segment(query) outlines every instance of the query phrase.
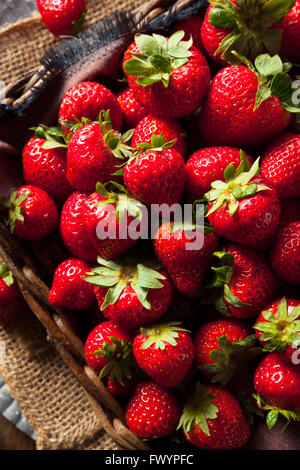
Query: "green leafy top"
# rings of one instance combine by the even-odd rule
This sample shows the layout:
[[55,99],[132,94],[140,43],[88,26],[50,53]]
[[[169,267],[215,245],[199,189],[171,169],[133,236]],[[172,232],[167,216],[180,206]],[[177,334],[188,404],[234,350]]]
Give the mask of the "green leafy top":
[[277,318],[270,310],[263,310],[262,315],[266,322],[258,322],[252,327],[262,332],[260,339],[265,342],[264,349],[267,351],[272,351],[277,350],[281,352],[285,350],[287,345],[300,344],[300,305],[295,307],[288,313],[287,299],[283,297],[278,304],[278,314]]
[[152,306],[147,297],[150,289],[159,289],[163,287],[161,280],[166,280],[165,276],[158,272],[155,268],[160,269],[156,266],[152,267],[151,263],[146,264],[142,264],[133,259],[128,259],[125,264],[115,261],[108,261],[98,256],[98,262],[101,267],[93,268],[91,272],[87,273],[87,277],[82,277],[86,282],[98,286],[108,288],[101,310],[103,310],[109,305],[115,304],[126,286],[130,285],[135,292],[140,302],[146,309],[151,310]]
[[282,21],[285,16],[295,4],[295,0],[237,0],[238,7],[230,0],[208,0],[213,7],[209,13],[209,20],[211,25],[218,28],[225,28],[231,30],[222,41],[215,55],[222,53],[221,57],[228,62],[234,64],[240,61],[232,52],[234,50],[245,56],[253,60],[266,49],[271,54],[279,54],[282,36],[282,30],[272,27]]
[[256,399],[259,409],[268,411],[266,418],[266,423],[268,428],[271,429],[277,424],[278,419],[280,415],[284,417],[287,421],[283,428],[282,427],[281,433],[284,432],[287,427],[291,421],[300,421],[300,411],[287,410],[279,409],[275,409],[264,401],[261,396],[257,394],[253,394],[253,397]]
[[140,349],[147,349],[154,344],[154,348],[157,349],[164,350],[166,345],[169,344],[173,346],[177,345],[178,331],[187,332],[188,330],[180,327],[181,323],[179,322],[172,322],[164,324],[158,324],[152,325],[148,327],[140,329],[141,333],[147,338],[142,345]]
[[13,188],[10,200],[6,197],[2,197],[1,200],[2,204],[8,209],[8,218],[5,223],[10,227],[10,232],[13,233],[15,229],[16,223],[18,221],[24,224],[24,217],[22,214],[23,208],[22,203],[27,199],[30,194],[29,190],[24,194],[18,197],[17,198],[18,190]]
[[13,274],[12,273],[9,269],[6,264],[2,263],[4,264],[0,264],[0,278],[5,282],[8,287],[12,286],[14,282]]
[[185,404],[179,423],[177,430],[182,427],[184,432],[188,434],[194,424],[198,425],[203,432],[206,436],[210,436],[210,432],[208,423],[206,419],[216,419],[218,412],[218,407],[213,404],[214,396],[208,393],[204,386],[197,381],[193,397]]
[[129,52],[133,58],[124,62],[124,70],[126,74],[132,77],[137,77],[136,80],[139,85],[148,86],[161,81],[165,87],[168,87],[171,74],[173,70],[183,66],[187,63],[189,58],[192,54],[190,50],[193,43],[192,37],[187,41],[182,40],[185,34],[184,31],[179,31],[171,35],[169,39],[157,34],[150,35],[140,34],[135,34],[135,41],[141,53]]
[[233,163],[229,164],[224,171],[224,176],[225,182],[218,180],[211,184],[212,189],[204,195],[204,196],[210,204],[214,203],[207,213],[207,217],[225,204],[228,204],[229,213],[233,217],[239,206],[239,202],[241,199],[253,196],[258,192],[271,189],[264,185],[250,182],[259,172],[259,157],[249,170],[249,163],[243,151],[241,151],[241,162],[236,171]]
[[67,142],[65,138],[64,134],[62,130],[59,126],[48,127],[41,124],[37,127],[31,129],[35,131],[36,138],[37,137],[44,139],[45,141],[42,146],[43,149],[49,149],[62,148],[67,149]]

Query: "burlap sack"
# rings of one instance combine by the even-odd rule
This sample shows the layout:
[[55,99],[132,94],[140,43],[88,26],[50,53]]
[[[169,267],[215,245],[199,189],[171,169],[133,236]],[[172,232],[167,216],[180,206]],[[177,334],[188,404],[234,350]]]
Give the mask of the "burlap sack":
[[[83,388],[52,346],[47,341],[45,329],[29,310],[19,323],[6,330],[0,328],[0,372],[37,436],[37,450],[54,449],[82,449],[89,450],[120,449],[103,430],[99,419],[93,411]],[[51,33],[46,30],[38,14],[34,18],[20,22],[0,31],[0,79],[7,84],[15,81],[39,65],[40,59],[46,50],[58,42]],[[87,0],[88,10],[85,27],[91,26],[116,10],[129,10],[144,3],[142,0],[122,0],[116,4],[108,0]]]

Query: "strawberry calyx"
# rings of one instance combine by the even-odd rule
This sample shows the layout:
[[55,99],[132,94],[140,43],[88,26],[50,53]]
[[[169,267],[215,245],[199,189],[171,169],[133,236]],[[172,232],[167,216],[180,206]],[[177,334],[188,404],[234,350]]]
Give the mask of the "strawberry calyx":
[[212,26],[218,28],[232,29],[222,41],[215,55],[222,53],[221,57],[228,62],[236,64],[238,59],[231,52],[235,50],[247,57],[253,59],[266,50],[271,54],[279,54],[282,36],[282,30],[272,27],[281,22],[285,16],[295,4],[295,0],[238,0],[238,7],[231,0],[208,0],[213,7],[209,12],[209,21]]
[[42,146],[43,149],[67,148],[67,142],[65,138],[64,134],[62,130],[59,126],[55,126],[49,127],[41,124],[35,128],[30,129],[35,131],[35,136],[44,139],[45,141]]
[[72,26],[71,33],[69,33],[73,36],[76,36],[82,29],[86,16],[87,12],[87,10],[84,10],[80,16],[80,17],[75,20],[72,21]]
[[185,34],[184,31],[177,31],[168,39],[163,36],[156,34],[151,35],[141,34],[135,34],[135,40],[136,44],[141,52],[139,53],[130,52],[133,58],[124,62],[124,70],[127,75],[136,78],[136,83],[143,86],[148,86],[158,82],[162,83],[164,87],[168,87],[171,74],[173,70],[181,67],[187,63],[189,58],[193,53],[189,50],[193,44],[192,36],[187,42],[182,40]]
[[163,287],[161,280],[166,280],[165,276],[157,271],[158,266],[153,267],[151,263],[143,264],[132,258],[128,259],[124,263],[115,261],[108,261],[98,256],[97,260],[100,266],[87,273],[87,277],[82,277],[85,281],[96,286],[108,288],[101,310],[103,310],[109,305],[115,304],[126,286],[130,285],[135,292],[140,302],[146,309],[151,310],[152,306],[147,297],[150,289],[159,289]]
[[27,199],[30,194],[29,190],[24,194],[18,197],[17,198],[18,190],[13,188],[10,201],[7,197],[1,198],[1,202],[8,210],[8,218],[6,221],[11,233],[14,233],[15,227],[17,221],[24,223],[24,217],[22,214],[23,208],[22,203]]
[[214,395],[208,393],[205,387],[201,383],[197,382],[195,388],[194,393],[190,400],[188,400],[184,407],[177,429],[182,428],[187,435],[195,422],[197,424],[206,436],[210,436],[210,432],[208,422],[207,424],[207,419],[213,419],[217,418],[218,411],[218,407],[213,404]]
[[283,353],[288,345],[300,345],[300,306],[295,307],[288,313],[287,301],[285,297],[280,300],[278,307],[278,318],[270,310],[263,310],[262,315],[266,322],[258,322],[252,327],[255,329],[262,332],[260,340],[264,342],[264,350],[270,352],[276,350]]
[[2,263],[1,265],[0,263],[0,277],[5,283],[8,287],[12,286],[14,282],[13,274],[12,273],[9,269],[6,264]]
[[[194,232],[197,230],[202,230],[206,233],[210,233],[214,232],[214,228],[205,221],[200,223],[198,222],[203,221],[207,211],[207,202],[204,198],[203,200],[195,200],[192,205],[192,213],[190,218],[188,214],[185,214],[184,218],[176,216],[174,221],[170,224],[170,233],[182,232],[189,236],[189,232]],[[181,233],[178,233],[179,238]],[[182,215],[181,213],[177,215]]]
[[258,394],[253,394],[253,396],[257,402],[257,406],[262,410],[269,411],[266,415],[266,423],[268,428],[271,429],[277,424],[279,416],[283,416],[287,420],[286,424],[282,427],[281,433],[285,431],[290,422],[295,421],[300,421],[300,409],[299,411],[279,409],[275,408],[264,401],[262,397]]
[[213,363],[203,365],[199,366],[199,369],[204,369],[214,374],[212,378],[212,383],[220,383],[222,387],[225,387],[228,383],[235,375],[239,375],[243,379],[247,381],[249,374],[246,364],[261,354],[263,348],[257,347],[257,339],[256,335],[250,335],[241,340],[230,342],[225,334],[219,337],[217,341],[220,349],[214,349],[210,351],[209,356]]
[[208,216],[227,203],[230,216],[233,216],[239,207],[239,201],[242,199],[254,196],[257,192],[262,191],[269,190],[270,188],[262,184],[257,184],[251,181],[259,172],[259,158],[255,161],[249,170],[249,163],[243,151],[240,151],[241,157],[241,162],[236,171],[232,162],[225,168],[224,175],[225,182],[220,180],[215,181],[211,184],[212,189],[204,195],[209,204],[213,204],[206,215]]
[[147,338],[143,343],[141,347],[143,350],[147,349],[154,344],[154,348],[157,349],[164,350],[167,344],[174,346],[178,345],[176,340],[179,336],[178,331],[187,332],[189,331],[180,327],[181,322],[168,322],[170,323],[152,325],[148,327],[144,327],[140,328],[140,332]]
[[119,159],[130,158],[135,150],[133,148],[126,144],[132,137],[134,130],[135,129],[131,129],[125,132],[123,135],[117,131],[113,129],[110,116],[110,112],[108,109],[107,111],[101,110],[99,116],[99,122],[105,145],[109,148],[115,157]]

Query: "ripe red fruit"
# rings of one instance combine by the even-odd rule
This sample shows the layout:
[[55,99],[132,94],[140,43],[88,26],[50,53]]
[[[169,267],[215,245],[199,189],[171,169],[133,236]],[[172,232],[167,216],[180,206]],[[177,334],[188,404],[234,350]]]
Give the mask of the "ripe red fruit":
[[23,176],[26,184],[38,186],[40,188],[44,190],[58,202],[63,202],[71,194],[72,189],[66,177],[67,164],[66,161],[66,150],[62,148],[50,148],[48,149],[43,147],[46,142],[45,139],[37,137],[32,137],[26,144],[23,151]]
[[78,258],[91,262],[95,262],[97,258],[97,252],[95,247],[91,243],[87,235],[84,222],[83,202],[88,198],[88,194],[76,191],[70,196],[65,203],[62,209],[60,221],[60,236],[65,245],[72,255]]
[[[202,233],[199,229],[192,228],[192,230],[188,229],[183,230],[172,223],[166,222],[158,229],[154,239],[154,247],[156,255],[170,276],[174,284],[179,291],[185,294],[191,294],[195,293],[202,283],[204,277],[214,253],[218,246],[218,238],[212,233],[206,232]],[[198,236],[200,241],[204,238],[204,243],[202,249],[192,249],[192,236],[193,234],[195,244]]]
[[158,136],[163,135],[165,142],[170,142],[176,140],[172,148],[176,150],[185,158],[186,152],[186,135],[181,125],[175,120],[171,118],[160,118],[150,114],[149,114],[141,120],[137,125],[132,136],[131,146],[134,148],[140,148],[139,143],[145,143],[151,144],[151,139],[154,134]]
[[0,316],[0,327],[6,328],[21,317],[26,307],[24,300],[17,283],[14,279],[12,273],[5,264],[0,264],[0,303],[1,307]]
[[115,322],[125,329],[133,329],[156,320],[166,312],[170,304],[172,296],[172,285],[165,272],[160,269],[154,269],[151,264],[144,264],[138,263],[134,260],[127,260],[126,264],[114,261],[106,261],[99,257],[98,260],[100,267],[93,269],[89,276],[84,278],[86,282],[93,284],[99,307],[103,314],[106,318]]
[[9,223],[11,232],[15,234],[18,237],[30,241],[35,241],[40,240],[54,231],[58,224],[58,212],[57,207],[54,201],[44,190],[32,185],[25,185],[13,191],[10,202],[7,205],[9,209]]
[[266,180],[271,182],[276,190],[280,198],[290,198],[300,196],[300,187],[299,183],[300,179],[300,135],[289,133],[284,133],[275,139],[265,152],[261,164],[261,174]]
[[300,301],[292,299],[283,298],[272,303],[265,308],[263,310],[259,315],[253,328],[255,328],[258,339],[267,351],[272,351],[276,349],[281,352],[285,351],[290,358],[300,343]]
[[179,202],[183,191],[185,176],[185,165],[183,157],[178,151],[173,148],[168,148],[170,143],[165,143],[163,136],[152,135],[151,144],[143,144],[144,151],[128,161],[124,169],[124,182],[129,191],[132,196],[150,206],[153,204],[166,204],[170,206],[175,203]]
[[37,0],[37,6],[40,12],[45,25],[55,36],[70,35],[75,35],[80,31],[85,17],[86,5],[86,0]]
[[194,357],[194,349],[192,340],[187,330],[180,327],[180,323],[175,322],[165,323],[152,325],[141,329],[139,334],[134,338],[133,347],[133,354],[140,368],[157,383],[165,387],[174,387],[181,382],[188,372],[192,364]]
[[247,324],[237,320],[224,318],[211,321],[201,326],[197,332],[194,340],[195,352],[195,363],[203,375],[212,378],[213,382],[220,382],[222,386],[226,386],[229,381],[237,374],[243,377],[248,374],[246,364],[257,355],[258,349],[256,346],[257,339],[255,334],[251,334],[251,329]]
[[[116,97],[112,92],[102,85],[96,82],[82,82],[75,85],[66,92],[60,106],[59,115],[59,122],[66,136],[69,132],[72,125],[79,124],[83,117],[92,121],[97,121],[101,111],[109,111],[113,129],[118,131],[121,129],[123,119],[121,107]],[[68,126],[64,125],[65,122]]]
[[[242,159],[242,151],[236,148],[228,147],[208,147],[196,151],[188,160],[186,164],[186,176],[185,191],[188,197],[195,199],[199,199],[203,197],[203,195],[211,189],[211,184],[216,180],[224,180],[224,171],[229,164],[233,163],[235,169],[237,169]],[[251,166],[254,161],[250,156],[243,153]]]
[[136,384],[136,379],[135,375],[130,372],[131,376],[129,379],[125,375],[122,380],[123,384],[119,382],[120,381],[116,378],[112,378],[113,374],[110,373],[107,379],[107,387],[108,389],[114,396],[127,398],[131,396],[134,388]]
[[257,174],[259,170],[259,159],[257,159],[250,169],[244,170],[245,164],[245,159],[236,171],[232,164],[227,167],[224,173],[225,182],[221,181],[216,181],[212,184],[212,188],[205,196],[209,203],[208,212],[207,214],[210,225],[214,228],[217,235],[223,236],[232,241],[238,242],[252,247],[256,249],[266,249],[272,242],[278,225],[281,211],[280,203],[276,192],[272,185],[261,176]]
[[[86,340],[84,350],[86,362],[99,375],[104,369],[103,376],[106,376],[104,368],[105,368],[107,372],[112,372],[113,369],[121,371],[122,369],[122,363],[124,366],[130,364],[126,360],[126,358],[130,359],[131,345],[132,339],[130,335],[114,323],[109,321],[104,321],[95,327],[89,334]],[[122,372],[119,377],[122,379]],[[125,367],[123,371],[125,373]]]
[[270,255],[271,266],[276,274],[282,279],[292,284],[300,284],[300,221],[292,222],[280,229],[276,236],[274,243],[271,248]]
[[117,98],[124,116],[125,126],[128,130],[129,129],[135,128],[139,121],[149,114],[147,108],[139,104],[135,98],[134,93],[130,88],[126,88],[126,89],[120,92],[117,96]]
[[71,310],[81,310],[90,308],[93,304],[95,300],[93,289],[93,287],[85,282],[82,277],[87,275],[87,273],[91,271],[91,266],[84,261],[75,258],[71,258],[62,262],[57,268],[54,274],[52,286],[49,295],[48,299],[50,303],[56,306],[60,306],[65,307]]
[[283,31],[282,37],[282,41],[280,53],[281,56],[287,58],[291,63],[299,64],[300,60],[300,55],[298,46],[300,39],[300,1],[296,0],[295,4],[292,9],[288,13],[283,20],[278,26],[279,29]]
[[164,437],[176,430],[180,415],[180,408],[177,398],[172,390],[166,389],[160,385],[150,381],[142,381],[137,387],[133,395],[128,404],[126,412],[126,421],[129,428],[132,432],[142,438],[150,439],[155,438]]
[[275,96],[276,90],[265,99],[257,103],[257,96],[259,85],[259,74],[242,65],[222,68],[214,77],[198,118],[199,127],[202,138],[210,145],[227,145],[237,147],[246,147],[261,144],[270,140],[282,132],[290,122],[290,113],[282,107],[282,102]]
[[192,35],[193,41],[193,45],[198,49],[199,49],[202,54],[206,54],[206,51],[203,45],[201,37],[201,28],[203,20],[200,16],[191,16],[183,20],[179,21],[173,26],[171,30],[171,34],[174,34],[175,32],[183,30],[185,34],[183,38],[184,41],[188,41]]
[[[162,36],[151,36],[140,34],[135,36],[135,40],[126,51],[123,61],[123,69],[129,80],[129,86],[133,91],[138,102],[148,108],[150,112],[158,115],[179,118],[192,114],[200,105],[209,85],[210,73],[206,60],[199,50],[192,45],[192,39],[186,42],[182,40],[185,32],[181,31],[176,33],[167,39]],[[132,54],[140,54],[138,56]]]
[[186,439],[189,443],[202,449],[215,449],[224,450],[241,448],[246,444],[250,437],[250,428],[239,403],[235,397],[228,391],[217,385],[208,385],[204,387],[198,382],[193,396],[185,405],[180,421],[179,426],[183,428],[183,432]]

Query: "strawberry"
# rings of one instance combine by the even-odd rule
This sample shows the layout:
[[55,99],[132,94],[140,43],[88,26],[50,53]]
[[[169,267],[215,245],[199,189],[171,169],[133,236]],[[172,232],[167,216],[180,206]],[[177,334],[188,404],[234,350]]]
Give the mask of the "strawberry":
[[290,198],[300,196],[300,189],[299,185],[300,177],[300,135],[289,133],[283,133],[273,141],[264,154],[261,164],[261,174],[266,180],[271,182],[276,190],[280,198]]
[[126,88],[117,95],[117,98],[124,116],[125,126],[128,129],[135,128],[139,121],[149,114],[148,113],[147,108],[139,104],[135,98],[134,93],[130,88]]
[[290,358],[300,344],[300,301],[288,298],[289,299],[283,298],[272,303],[265,307],[259,315],[253,328],[255,328],[258,339],[266,351],[274,351],[275,349],[281,352],[286,351],[286,353]]
[[43,21],[47,29],[56,36],[71,35],[76,35],[80,30],[84,21],[86,10],[86,0],[37,0],[37,6],[40,12]]
[[[158,258],[170,276],[174,284],[179,291],[185,294],[192,294],[196,292],[201,285],[214,253],[218,246],[218,242],[217,238],[213,233],[205,232],[195,226],[183,228],[171,222],[165,222],[158,230],[154,238],[154,248]],[[199,249],[192,247],[192,236],[203,241],[203,246]]]
[[300,1],[296,0],[293,6],[290,10],[286,15],[283,20],[277,27],[282,31],[282,42],[281,46],[280,55],[288,60],[293,63],[298,64],[300,63],[300,54],[298,49],[298,45],[300,40]]
[[112,129],[109,113],[109,110],[105,113],[100,112],[100,118],[99,123],[90,123],[82,126],[75,130],[68,144],[67,161],[67,178],[72,187],[80,191],[93,191],[97,182],[105,183],[113,178],[113,174],[118,170],[118,166],[122,163],[122,159],[131,155],[130,148],[124,143],[132,136],[127,133],[123,137],[116,131]]
[[[286,128],[290,121],[290,112],[296,112],[297,108],[292,104],[292,81],[287,73],[283,72],[284,67],[278,56],[271,57],[264,54],[255,59],[255,67],[247,60],[247,66],[237,65],[223,68],[217,73],[212,82],[201,111],[197,118],[201,136],[209,145],[227,145],[242,148],[262,144],[274,138]],[[279,87],[279,81],[283,80]]]
[[193,15],[185,19],[179,21],[175,23],[171,29],[171,34],[183,30],[185,34],[182,40],[188,41],[192,35],[193,41],[193,45],[204,55],[207,53],[203,45],[201,37],[201,29],[203,21],[200,16]]
[[30,241],[35,241],[40,240],[54,231],[58,224],[59,217],[57,207],[53,199],[44,190],[32,185],[24,185],[13,191],[10,201],[4,201],[9,210],[8,223],[10,227],[10,231],[20,238]]
[[66,149],[67,145],[63,143],[57,142],[52,134],[59,134],[58,128],[46,128],[43,126],[39,126],[36,131],[36,137],[32,137],[26,144],[23,150],[23,176],[26,184],[37,186],[44,190],[58,202],[61,203],[71,194],[72,189],[66,177],[67,166]]
[[74,256],[81,259],[92,262],[95,262],[97,258],[97,252],[95,247],[91,243],[87,236],[85,227],[83,221],[84,220],[83,205],[84,201],[88,198],[88,194],[76,191],[66,201],[62,209],[60,221],[60,236],[66,247],[70,252]]
[[216,288],[217,292],[214,291],[214,301],[216,309],[226,316],[230,315],[236,318],[247,318],[255,316],[271,299],[277,285],[277,281],[270,268],[266,260],[261,253],[256,252],[242,245],[231,243],[225,247],[223,251],[213,253],[219,261],[218,266],[212,268],[214,272],[214,277],[210,282],[209,287]]
[[183,191],[185,176],[185,163],[181,154],[174,148],[170,148],[174,141],[166,143],[163,136],[153,134],[151,138],[151,144],[148,143],[140,144],[141,149],[139,153],[128,161],[124,169],[124,182],[130,193],[134,197],[149,206],[156,204],[157,205],[166,204],[170,206],[175,203],[179,202]]
[[124,263],[116,261],[107,261],[99,257],[98,260],[100,266],[92,270],[84,280],[93,285],[99,307],[105,317],[110,320],[115,322],[125,329],[133,329],[156,320],[166,312],[170,304],[172,296],[172,285],[165,272],[160,269],[157,270],[153,268],[151,263],[142,264],[133,259],[129,259]]
[[279,221],[281,210],[280,203],[276,192],[272,185],[261,176],[257,174],[259,170],[259,160],[258,158],[249,170],[246,166],[247,162],[244,158],[236,171],[232,163],[225,169],[224,176],[225,181],[218,180],[212,183],[212,189],[205,196],[209,203],[209,209],[207,215],[210,225],[214,228],[217,235],[226,237],[227,239],[247,245],[256,249],[266,249],[270,244],[275,234]]
[[1,307],[0,318],[0,327],[6,328],[21,317],[26,307],[24,300],[17,283],[14,279],[12,273],[5,264],[0,264],[0,303]]
[[173,322],[150,325],[149,327],[141,328],[140,333],[134,338],[133,345],[133,354],[140,368],[157,383],[165,387],[174,387],[181,382],[188,372],[192,364],[194,357],[194,349],[192,340],[187,330],[181,328],[179,322]]
[[246,444],[250,437],[250,430],[249,425],[237,400],[229,391],[224,389],[217,385],[208,385],[204,387],[198,382],[195,388],[194,395],[186,402],[178,427],[182,427],[185,438],[190,444],[203,449],[215,449],[224,450],[241,448]]
[[292,198],[288,199],[283,199],[281,202],[282,211],[281,209],[281,215],[278,228],[279,229],[292,222],[295,222],[300,220],[300,199],[295,198]]
[[267,50],[271,54],[275,54],[279,52],[281,39],[281,32],[275,26],[282,20],[292,7],[296,0],[280,0],[274,3],[267,0],[263,0],[259,1],[255,0],[250,1],[246,0],[225,0],[221,2],[218,0],[212,0],[205,16],[201,31],[201,36],[203,44],[210,56],[218,62],[223,64],[236,62],[236,57],[230,52],[237,51],[251,59],[255,59],[258,55]]
[[84,276],[91,270],[91,266],[84,261],[75,258],[71,258],[62,262],[57,268],[54,274],[52,286],[48,298],[49,302],[53,305],[58,306],[65,307],[71,310],[81,310],[90,308],[93,304],[95,299],[93,287],[86,283],[82,278]]
[[282,279],[292,284],[300,284],[300,220],[290,223],[280,229],[276,236],[276,238],[270,252],[270,257],[271,265],[275,273]]
[[194,339],[195,353],[195,363],[203,375],[212,378],[213,383],[220,382],[223,387],[235,376],[247,377],[248,373],[246,364],[256,356],[260,350],[256,345],[257,340],[256,335],[251,334],[251,329],[246,323],[233,319],[224,318],[210,321],[199,328]]
[[175,120],[171,118],[160,118],[153,115],[147,115],[137,124],[132,137],[131,146],[134,148],[139,148],[139,143],[145,143],[151,144],[151,139],[153,135],[163,135],[165,142],[176,141],[172,147],[172,148],[176,150],[185,158],[187,148],[186,147],[186,135],[181,125]]
[[181,118],[192,114],[200,105],[209,85],[210,73],[206,60],[199,50],[194,47],[192,37],[187,41],[183,41],[184,31],[178,31],[168,38],[156,34],[152,36],[141,34],[135,34],[135,40],[126,51],[123,61],[123,70],[129,81],[129,86],[133,91],[138,102],[142,105],[147,107],[151,113],[169,117]]
[[136,384],[136,378],[134,374],[133,375],[131,371],[129,368],[129,372],[130,378],[128,378],[125,374],[124,376],[121,384],[117,378],[114,378],[114,374],[112,373],[109,374],[107,380],[107,387],[110,392],[115,396],[123,398],[127,398],[131,396],[134,388]]
[[193,199],[199,199],[203,197],[203,195],[211,189],[211,184],[216,180],[223,180],[224,171],[231,162],[236,170],[244,157],[247,159],[250,166],[253,162],[252,158],[240,150],[232,147],[211,147],[198,150],[189,158],[186,164],[186,176],[185,191],[188,196]]
[[150,439],[155,438],[164,437],[176,430],[181,412],[177,398],[173,391],[165,388],[160,385],[150,381],[142,381],[136,388],[128,404],[126,411],[126,421],[129,428],[132,432],[142,438]]
[[101,111],[109,111],[113,129],[118,131],[121,129],[123,120],[122,111],[119,102],[114,94],[104,86],[96,82],[80,82],[68,90],[64,96],[60,106],[59,115],[59,121],[65,135],[69,134],[70,130],[74,125],[79,124],[83,118],[93,121],[97,121]]
[[[140,237],[139,230],[143,229],[144,208],[140,202],[130,197],[123,186],[113,183],[102,185],[98,182],[96,186],[96,191],[82,201],[81,213],[84,227],[83,231],[88,240],[100,256],[106,259],[114,259],[133,247],[138,241]],[[131,231],[131,223],[138,224],[134,226],[134,232]]]
[[261,408],[268,410],[267,421],[268,428],[272,428],[276,423],[281,413],[288,421],[295,420],[300,420],[300,372],[299,365],[293,364],[288,356],[283,352],[274,351],[267,354],[258,365],[254,377],[254,386],[258,396],[258,403]]

